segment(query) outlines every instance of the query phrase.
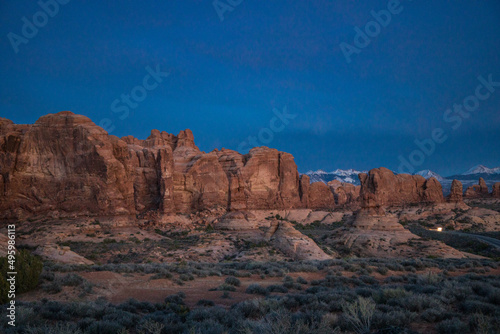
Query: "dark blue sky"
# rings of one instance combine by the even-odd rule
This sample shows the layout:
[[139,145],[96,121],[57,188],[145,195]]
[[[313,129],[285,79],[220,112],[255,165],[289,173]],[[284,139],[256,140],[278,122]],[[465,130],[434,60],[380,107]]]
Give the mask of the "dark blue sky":
[[[146,138],[153,128],[174,133],[186,128],[192,129],[198,146],[205,151],[223,147],[237,149],[249,136],[268,135],[274,108],[298,115],[281,130],[273,134],[273,140],[264,144],[293,154],[300,170],[345,168],[368,169],[381,166],[398,169],[400,156],[408,158],[417,147],[413,140],[430,138],[434,128],[442,128],[447,137],[415,170],[430,169],[444,175],[461,172],[476,164],[500,166],[500,86],[456,129],[442,118],[446,110],[475,92],[479,75],[500,82],[500,2],[496,0],[401,1],[400,11],[348,64],[339,46],[343,42],[353,45],[355,25],[362,28],[373,19],[369,11],[387,9],[388,1],[244,1],[220,20],[210,0],[156,1],[96,1],[73,0],[59,8],[59,12],[39,28],[38,34],[19,45],[17,55],[9,39],[9,32],[22,37],[23,17],[31,21],[40,8],[36,1],[0,1],[0,115],[19,123],[32,123],[42,115],[67,110],[86,115],[98,124],[103,119],[111,119],[114,135]],[[113,101],[143,82],[147,66],[171,73],[123,118],[111,108]]]

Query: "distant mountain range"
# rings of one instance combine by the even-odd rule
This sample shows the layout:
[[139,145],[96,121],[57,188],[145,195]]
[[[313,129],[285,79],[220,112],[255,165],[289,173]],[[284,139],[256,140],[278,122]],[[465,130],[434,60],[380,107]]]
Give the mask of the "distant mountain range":
[[500,167],[498,167],[491,169],[482,165],[478,165],[473,167],[461,175],[483,174],[487,174],[491,175],[496,174],[500,174]]
[[363,173],[367,173],[367,171],[360,171],[352,169],[344,170],[338,169],[331,172],[326,172],[322,170],[315,171],[311,171],[304,173],[310,177],[311,182],[322,182],[327,183],[333,180],[337,180],[341,182],[350,183],[357,185],[361,184],[358,177],[358,174]]
[[471,180],[477,180],[480,176],[486,180],[500,180],[500,167],[492,168],[491,169],[482,165],[478,165],[473,167],[464,173],[447,177],[447,179]]
[[414,174],[416,175],[420,175],[427,179],[431,178],[432,177],[436,178],[440,182],[446,179],[444,178],[438,174],[430,170],[423,170],[416,173]]
[[[420,175],[427,179],[434,177],[442,184],[444,193],[448,194],[451,184],[454,179],[461,181],[465,189],[473,184],[477,184],[480,177],[484,178],[487,185],[491,188],[492,184],[496,182],[500,182],[500,167],[492,168],[485,167],[484,165],[478,165],[473,167],[461,174],[444,177],[430,170],[423,170],[414,174],[416,175]],[[314,171],[310,171],[304,174],[309,176],[312,182],[322,182],[327,183],[333,180],[338,180],[342,182],[351,183],[356,185],[360,184],[358,176],[359,173],[367,173],[367,171],[360,171],[352,169],[344,170],[338,169],[329,173],[322,170]]]

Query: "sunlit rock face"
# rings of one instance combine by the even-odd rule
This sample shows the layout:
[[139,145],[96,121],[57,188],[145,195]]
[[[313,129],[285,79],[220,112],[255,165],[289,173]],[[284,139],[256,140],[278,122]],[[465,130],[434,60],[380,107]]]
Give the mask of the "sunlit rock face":
[[423,203],[431,204],[436,203],[443,203],[444,201],[441,184],[434,178],[426,179],[419,175],[400,174],[396,175],[391,171],[383,167],[371,170],[368,174],[360,174],[361,188],[360,195],[363,208],[373,208],[389,206],[396,206],[408,204]]
[[268,209],[286,209],[307,207],[309,193],[300,178],[292,155],[265,147],[255,148],[245,155],[229,150],[214,151],[209,153],[201,152],[195,144],[193,133],[189,130],[181,131],[177,136],[156,130],[144,141],[130,136],[120,138],[110,135],[86,117],[66,111],[41,117],[34,125],[17,125],[9,120],[0,118],[0,219],[18,219],[40,216],[67,217],[91,215],[136,215],[155,211],[161,214],[184,213],[215,208],[224,208],[230,210]]

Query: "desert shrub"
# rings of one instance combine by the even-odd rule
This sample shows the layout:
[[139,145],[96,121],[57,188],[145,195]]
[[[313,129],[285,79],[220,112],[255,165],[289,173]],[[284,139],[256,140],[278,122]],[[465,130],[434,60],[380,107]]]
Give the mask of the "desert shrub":
[[67,312],[68,311],[64,308],[63,304],[53,301],[50,301],[46,303],[41,305],[38,309],[39,314],[44,318],[49,320],[62,321],[66,321],[72,318],[71,317]]
[[429,308],[423,311],[420,315],[421,319],[425,321],[430,323],[434,323],[440,321],[450,318],[452,316],[445,308],[441,307],[432,307],[434,308]]
[[107,321],[101,320],[103,321],[96,321],[89,326],[86,332],[86,333],[91,334],[115,334],[119,332],[123,329],[123,326],[122,326],[116,322],[111,321]]
[[349,323],[352,330],[359,334],[369,333],[371,328],[372,320],[376,305],[372,299],[368,299],[360,297],[354,302],[348,303],[344,306],[342,315],[345,320]]
[[387,312],[383,312],[375,311],[373,319],[373,327],[375,328],[382,329],[386,328],[395,327],[401,330],[409,326],[411,322],[417,318],[416,314],[408,311],[402,310],[394,310]]
[[211,300],[202,299],[197,302],[197,305],[202,306],[206,306],[204,307],[211,306],[215,306],[215,302]]
[[44,268],[41,273],[40,278],[47,281],[53,281],[55,278],[55,274],[52,272],[45,269],[47,268]]
[[364,283],[371,285],[379,284],[378,283],[378,282],[375,278],[370,276],[363,275],[359,277],[359,281],[360,280]]
[[311,283],[311,285],[316,286],[321,285],[322,281],[320,280],[312,280]]
[[495,305],[500,306],[500,289],[496,288],[491,291],[491,292],[487,297],[488,302]]
[[359,287],[355,289],[355,291],[356,295],[364,297],[372,297],[372,296],[374,292],[370,287]]
[[218,334],[227,332],[225,326],[211,319],[208,319],[201,322],[194,323],[194,324],[190,326],[189,333],[200,334]]
[[247,300],[242,302],[235,305],[234,310],[241,315],[246,318],[255,318],[262,317],[265,311],[260,306],[259,300]]
[[403,298],[409,295],[409,294],[405,289],[401,288],[388,288],[377,291],[374,295],[374,298],[377,303],[382,304],[388,303],[391,300]]
[[[136,313],[134,312],[139,312],[141,303],[138,300],[131,298],[125,302],[117,306],[118,309],[123,310],[129,312]],[[167,297],[168,298],[171,296]]]
[[[107,309],[105,314],[101,320],[116,323],[123,327],[127,327],[128,328],[132,327],[142,319],[136,314],[116,309]],[[88,325],[90,326],[93,322]]]
[[377,269],[376,269],[378,273],[380,273],[382,275],[386,275],[388,272],[388,268],[385,266],[379,266],[381,267],[377,267]]
[[485,296],[491,295],[493,292],[493,287],[490,285],[486,283],[480,282],[473,282],[470,286],[472,290],[476,295],[484,297]]
[[54,294],[58,293],[62,291],[62,285],[60,281],[54,281],[43,285],[42,287],[43,291],[48,292],[46,293]]
[[230,285],[225,283],[223,284],[213,290],[220,291],[229,291],[233,292],[236,291],[236,287],[234,285]]
[[442,277],[440,275],[429,271],[425,274],[421,275],[418,276],[418,283],[422,284],[431,285],[435,285],[441,282],[442,281]]
[[161,270],[160,272],[151,277],[152,280],[161,279],[172,279],[173,277],[172,273],[166,270]]
[[269,294],[268,290],[265,288],[264,288],[258,284],[250,284],[252,285],[248,286],[245,292],[248,294],[258,294],[263,295],[265,296]]
[[386,266],[389,270],[396,271],[404,271],[404,267],[400,264],[396,262],[388,262],[386,265]]
[[288,293],[288,289],[283,285],[271,285],[266,288],[266,290],[269,292]]
[[81,292],[79,295],[80,298],[84,297],[87,295],[92,293],[94,285],[91,283],[87,281],[85,281],[81,286]]
[[438,333],[443,334],[460,334],[468,332],[468,326],[463,322],[457,318],[455,318],[451,319],[445,320],[439,323],[436,327]]
[[241,285],[241,281],[237,278],[233,276],[232,276],[225,278],[225,284],[226,284],[239,287]]
[[463,312],[468,314],[475,313],[481,313],[485,315],[491,315],[495,313],[495,306],[487,303],[475,300],[468,300],[463,302],[459,305],[459,309]]
[[185,304],[184,301],[185,295],[183,292],[179,292],[179,293],[172,295],[167,296],[164,301],[168,304],[170,303],[175,304],[183,305]]
[[302,284],[308,284],[307,279],[306,281],[303,277],[299,276],[298,278],[297,276],[296,282]]
[[493,326],[495,326],[496,325],[499,329],[498,324],[498,319],[496,324],[494,322],[490,317],[485,316],[480,313],[476,313],[478,314],[473,314],[469,319],[469,325],[471,329],[475,331],[475,333],[480,334],[486,334],[493,333]]
[[186,320],[189,323],[198,322],[202,322],[210,319],[215,321],[223,325],[224,327],[229,328],[233,327],[239,320],[236,316],[235,312],[231,310],[229,312],[223,308],[218,306],[207,308],[199,308],[192,310]]
[[402,276],[390,276],[386,278],[385,278],[384,282],[387,283],[400,283],[404,282],[404,277]]
[[468,286],[454,283],[450,282],[446,282],[443,289],[441,291],[441,295],[445,297],[444,301],[449,304],[453,304],[457,302],[461,302],[467,300],[469,296],[473,295],[472,289]]
[[183,281],[194,280],[194,276],[190,274],[181,274],[179,277],[180,280]]
[[83,334],[83,332],[73,324],[69,323],[61,323],[53,325],[47,325],[35,327],[30,327],[26,329],[26,334]]
[[65,275],[61,280],[61,284],[64,286],[79,286],[84,283],[85,279],[79,275],[72,273]]
[[164,327],[166,327],[162,324],[152,320],[147,320],[141,324],[137,329],[137,333],[140,334],[161,334]]
[[430,296],[426,295],[416,294],[418,295],[411,295],[407,297],[401,299],[396,303],[401,307],[413,312],[421,313],[426,309],[434,307],[439,307],[440,303]]

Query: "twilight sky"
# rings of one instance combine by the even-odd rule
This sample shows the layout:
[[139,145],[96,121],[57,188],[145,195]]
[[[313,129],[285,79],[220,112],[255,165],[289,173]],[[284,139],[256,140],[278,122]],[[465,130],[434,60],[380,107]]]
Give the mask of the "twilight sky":
[[[313,169],[369,169],[382,166],[397,170],[403,157],[414,170],[431,169],[445,176],[464,171],[475,164],[500,167],[500,2],[496,0],[475,1],[455,0],[401,0],[399,6],[389,5],[393,13],[383,26],[373,23],[372,10],[388,12],[388,1],[281,1],[243,1],[220,18],[211,0],[153,1],[110,1],[60,0],[58,12],[52,17],[40,13],[41,7],[35,0],[0,1],[0,115],[19,123],[34,123],[41,115],[67,110],[87,116],[117,136],[133,135],[145,139],[153,128],[176,134],[187,127],[194,131],[197,146],[206,151],[221,147],[246,150],[253,145],[273,147],[293,154],[301,172]],[[356,26],[363,31],[367,28],[372,37],[358,38],[358,47],[348,63],[340,45],[355,47]],[[219,0],[220,10],[241,0]],[[34,19],[39,26],[36,35],[29,29]],[[472,111],[454,109],[454,104],[463,104]],[[279,119],[285,108],[289,118]],[[415,139],[427,145],[420,149]]]

